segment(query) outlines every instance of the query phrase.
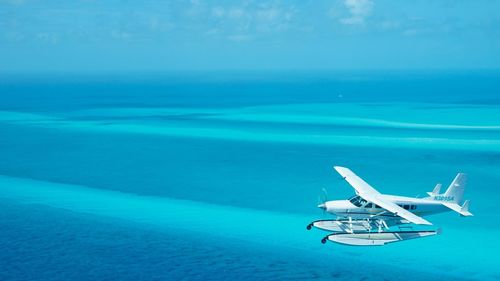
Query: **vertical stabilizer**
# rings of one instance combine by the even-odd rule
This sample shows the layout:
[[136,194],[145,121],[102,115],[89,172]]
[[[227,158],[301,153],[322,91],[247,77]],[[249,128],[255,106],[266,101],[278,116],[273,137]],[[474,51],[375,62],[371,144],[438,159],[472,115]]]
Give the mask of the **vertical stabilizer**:
[[441,191],[442,184],[438,183],[434,188],[432,192],[427,192],[428,195],[432,197],[433,196],[439,195],[440,193],[440,189]]
[[466,174],[462,173],[458,173],[457,175],[446,191],[442,196],[438,196],[436,197],[441,197],[439,200],[456,203],[456,204],[460,204],[461,203],[463,199],[463,195],[466,183],[467,177],[466,179]]

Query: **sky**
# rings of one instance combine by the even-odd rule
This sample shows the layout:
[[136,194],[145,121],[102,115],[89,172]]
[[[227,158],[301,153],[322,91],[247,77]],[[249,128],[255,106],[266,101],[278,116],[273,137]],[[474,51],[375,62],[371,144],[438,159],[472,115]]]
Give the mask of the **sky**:
[[0,0],[0,72],[101,72],[215,70],[299,70],[432,69],[500,69],[500,1],[475,0],[471,1],[420,0],[406,1],[367,0],[231,1],[181,0],[177,1],[95,0]]

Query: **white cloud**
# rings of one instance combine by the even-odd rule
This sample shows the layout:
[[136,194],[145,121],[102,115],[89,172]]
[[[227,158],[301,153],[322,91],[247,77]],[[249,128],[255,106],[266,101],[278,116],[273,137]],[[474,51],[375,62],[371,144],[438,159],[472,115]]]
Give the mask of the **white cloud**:
[[21,41],[25,39],[25,37],[22,33],[14,31],[7,31],[6,33],[5,31],[4,37],[7,41],[12,42],[17,42]]
[[238,42],[251,41],[258,37],[287,31],[293,28],[297,28],[293,22],[295,16],[298,12],[294,5],[283,5],[279,3],[256,4],[252,2],[248,2],[238,6],[225,6],[217,5],[211,7],[208,14],[211,18],[213,25],[204,32],[204,36],[222,36],[228,40]]
[[286,7],[280,6],[276,6],[272,7],[269,7],[257,9],[255,13],[255,29],[260,32],[279,32],[289,30],[293,25],[293,19],[296,13],[297,13],[297,9],[293,6]]
[[237,34],[235,35],[231,35],[227,37],[230,41],[239,42],[249,41],[253,38],[249,35],[243,34]]
[[418,34],[419,32],[419,30],[417,29],[406,29],[408,30],[404,30],[402,34],[406,36],[413,36]]
[[233,19],[237,19],[241,18],[245,15],[245,11],[243,9],[239,8],[233,8],[228,11],[228,17]]
[[166,31],[170,30],[174,28],[174,24],[171,23],[164,20],[157,16],[151,16],[146,22],[147,26],[151,29],[149,30],[162,31]]
[[349,17],[342,18],[339,20],[342,24],[349,25],[357,25],[364,24],[366,17],[370,15],[373,8],[374,4],[371,0],[344,0],[344,6],[348,9],[349,13]]
[[41,33],[37,33],[36,36],[37,39],[46,43],[53,44],[57,44],[59,41],[59,36],[56,34],[48,32],[39,32]]
[[130,39],[132,35],[128,32],[123,31],[119,30],[112,30],[111,33],[112,38],[124,40]]
[[438,28],[422,27],[416,27],[412,28],[409,28],[404,30],[402,33],[405,36],[416,36],[424,34],[427,34],[435,32],[446,32],[446,27],[442,28]]
[[272,21],[276,19],[280,14],[280,10],[275,8],[270,8],[272,9],[260,10],[256,12],[258,18],[267,21]]
[[383,29],[386,30],[391,30],[396,29],[400,27],[400,22],[398,21],[387,20],[380,22],[379,26]]
[[204,33],[205,36],[215,36],[219,34],[221,32],[220,29],[216,28],[211,28],[213,29],[210,29],[205,32]]
[[4,3],[7,4],[16,5],[20,5],[25,3],[25,0],[0,0],[0,4]]
[[222,7],[215,7],[213,8],[212,9],[212,15],[218,18],[224,17],[224,16],[226,12],[224,8]]

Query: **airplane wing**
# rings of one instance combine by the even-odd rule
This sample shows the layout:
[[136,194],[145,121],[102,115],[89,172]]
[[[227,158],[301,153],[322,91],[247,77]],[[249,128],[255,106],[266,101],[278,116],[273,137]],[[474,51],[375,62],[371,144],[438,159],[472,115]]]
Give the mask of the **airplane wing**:
[[335,166],[334,168],[355,190],[358,195],[364,199],[375,204],[392,213],[407,220],[412,223],[416,224],[427,225],[433,225],[430,222],[408,211],[392,202],[383,199],[380,193],[349,169],[344,167]]

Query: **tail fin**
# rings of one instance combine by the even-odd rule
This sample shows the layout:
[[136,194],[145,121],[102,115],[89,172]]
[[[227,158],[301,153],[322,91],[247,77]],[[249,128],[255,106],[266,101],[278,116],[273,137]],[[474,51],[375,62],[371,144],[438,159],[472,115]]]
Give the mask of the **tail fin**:
[[461,203],[463,199],[463,195],[467,179],[466,174],[462,173],[458,173],[457,175],[446,191],[443,195],[441,199],[441,200],[449,202],[452,202],[456,204],[460,204]]
[[429,199],[438,201],[442,204],[452,210],[458,213],[462,216],[472,216],[472,213],[469,212],[469,205],[471,201],[467,200],[461,205],[463,199],[463,195],[467,179],[466,174],[462,173],[458,173],[457,175],[445,192],[446,193],[440,194],[441,184],[437,184],[433,191],[428,193],[430,197],[427,198]]
[[439,183],[437,184],[436,185],[432,192],[427,192],[428,195],[432,197],[440,194],[440,189],[441,191],[442,184]]

